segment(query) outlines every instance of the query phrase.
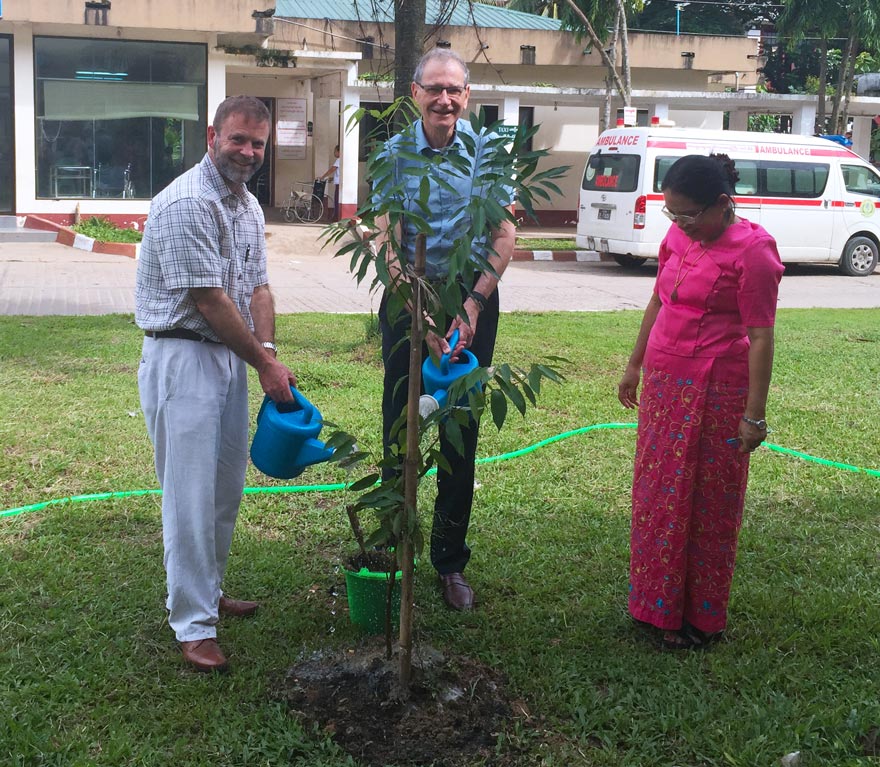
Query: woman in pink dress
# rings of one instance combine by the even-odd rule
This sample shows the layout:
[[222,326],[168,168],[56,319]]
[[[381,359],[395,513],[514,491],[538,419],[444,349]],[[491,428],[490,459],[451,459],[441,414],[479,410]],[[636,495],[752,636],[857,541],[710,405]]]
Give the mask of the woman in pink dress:
[[[705,647],[724,631],[751,453],[763,442],[767,432],[765,413],[774,352],[774,324],[779,282],[783,269],[773,238],[761,227],[737,216],[734,202],[735,168],[727,155],[691,156],[680,158],[668,171],[662,183],[666,215],[674,222],[661,245],[655,287],[617,394],[624,407],[639,409],[632,505],[629,611],[637,621],[660,629],[666,649]],[[644,378],[641,396],[636,395],[642,374]]]

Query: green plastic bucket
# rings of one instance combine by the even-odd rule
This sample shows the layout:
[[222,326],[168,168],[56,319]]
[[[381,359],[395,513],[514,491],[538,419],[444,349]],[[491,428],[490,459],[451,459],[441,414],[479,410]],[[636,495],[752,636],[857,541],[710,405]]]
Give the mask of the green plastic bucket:
[[[370,634],[383,634],[385,629],[385,611],[389,574],[385,572],[373,572],[364,567],[359,572],[345,571],[347,595],[351,622]],[[392,592],[392,626],[398,623],[401,600],[401,571],[397,571]]]

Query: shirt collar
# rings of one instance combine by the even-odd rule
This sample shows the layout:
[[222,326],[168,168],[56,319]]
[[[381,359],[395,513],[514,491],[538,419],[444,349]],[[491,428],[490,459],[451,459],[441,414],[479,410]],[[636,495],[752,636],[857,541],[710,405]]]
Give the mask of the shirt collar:
[[459,125],[460,121],[456,121],[456,128],[451,142],[445,147],[438,149],[431,147],[426,138],[422,119],[418,119],[414,125],[415,141],[416,149],[418,153],[423,154],[429,153],[434,154],[442,154],[448,151],[454,146],[458,152],[465,147],[459,135]]

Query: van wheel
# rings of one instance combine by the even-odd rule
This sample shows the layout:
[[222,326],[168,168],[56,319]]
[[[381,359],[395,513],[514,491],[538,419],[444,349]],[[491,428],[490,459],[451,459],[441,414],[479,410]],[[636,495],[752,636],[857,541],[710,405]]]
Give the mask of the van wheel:
[[640,267],[646,262],[647,258],[638,257],[622,254],[614,254],[613,257],[616,262],[621,266],[627,269],[635,269]]
[[874,272],[878,262],[878,245],[868,237],[858,236],[850,239],[846,244],[839,265],[842,272],[849,276],[867,276]]

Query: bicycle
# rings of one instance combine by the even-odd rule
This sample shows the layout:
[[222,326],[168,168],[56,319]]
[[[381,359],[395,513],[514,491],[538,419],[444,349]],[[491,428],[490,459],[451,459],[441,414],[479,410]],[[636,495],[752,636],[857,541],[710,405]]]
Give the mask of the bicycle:
[[303,223],[313,223],[319,221],[322,217],[324,212],[323,197],[326,182],[319,180],[312,182],[294,182],[287,201],[283,208],[285,221],[292,223],[297,220]]

